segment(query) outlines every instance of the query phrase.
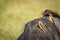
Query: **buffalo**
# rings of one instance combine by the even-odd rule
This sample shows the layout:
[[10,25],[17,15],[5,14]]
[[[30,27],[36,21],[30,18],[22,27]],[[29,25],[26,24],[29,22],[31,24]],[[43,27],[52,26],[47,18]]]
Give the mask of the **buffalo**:
[[54,12],[50,10],[45,10],[43,14],[43,17],[42,18],[38,18],[33,20],[29,22],[25,25],[24,31],[19,37],[17,40],[60,40],[60,23],[59,25],[60,21],[60,16]]

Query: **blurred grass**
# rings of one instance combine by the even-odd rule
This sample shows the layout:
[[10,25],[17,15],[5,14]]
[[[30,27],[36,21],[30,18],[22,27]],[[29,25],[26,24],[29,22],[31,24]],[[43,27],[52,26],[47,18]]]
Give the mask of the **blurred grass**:
[[36,18],[42,17],[42,14],[44,10],[49,9],[54,11],[58,11],[56,12],[60,13],[60,0],[0,0],[0,40],[17,40],[17,39],[23,31],[24,30],[24,26],[27,22]]

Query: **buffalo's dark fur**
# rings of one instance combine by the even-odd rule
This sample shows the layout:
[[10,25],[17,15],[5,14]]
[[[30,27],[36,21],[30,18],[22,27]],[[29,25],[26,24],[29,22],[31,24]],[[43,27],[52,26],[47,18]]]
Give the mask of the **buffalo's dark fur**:
[[[55,23],[53,23],[48,20],[48,17],[39,18],[29,22],[25,25],[24,31],[21,35],[17,40],[60,40],[60,30],[59,30],[60,25],[58,26],[59,23],[57,22],[60,21],[59,18],[56,19],[54,16],[53,18],[55,19]],[[39,21],[42,21],[43,24],[44,24],[44,30],[45,30],[45,32],[42,30],[39,27],[38,23]],[[56,26],[56,23],[58,23]],[[58,26],[58,27],[57,26]]]

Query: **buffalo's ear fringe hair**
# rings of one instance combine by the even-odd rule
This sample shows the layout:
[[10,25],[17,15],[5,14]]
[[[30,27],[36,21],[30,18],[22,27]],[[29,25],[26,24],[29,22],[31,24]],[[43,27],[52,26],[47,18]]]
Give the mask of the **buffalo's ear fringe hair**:
[[60,18],[60,15],[57,15],[59,14],[50,10],[45,10],[43,14],[43,16],[49,16],[50,13],[53,17],[55,17]]

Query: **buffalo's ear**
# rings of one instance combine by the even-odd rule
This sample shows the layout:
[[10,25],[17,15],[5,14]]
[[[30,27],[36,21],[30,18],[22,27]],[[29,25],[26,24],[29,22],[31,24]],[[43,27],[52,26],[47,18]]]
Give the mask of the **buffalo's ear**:
[[49,14],[49,19],[53,24],[54,22],[52,14]]
[[48,17],[50,13],[53,17],[60,18],[60,15],[56,12],[50,10],[46,10],[43,12],[43,16],[47,17],[47,15]]
[[43,25],[42,21],[39,21],[38,23],[38,27],[44,32],[45,32],[44,27],[44,23]]

